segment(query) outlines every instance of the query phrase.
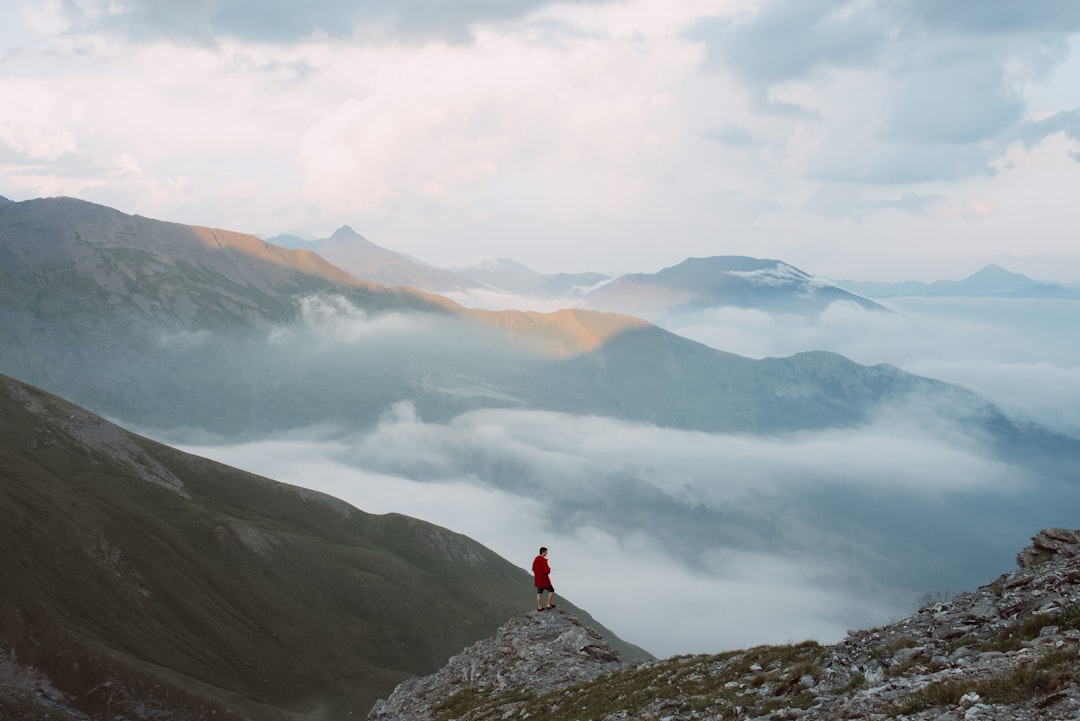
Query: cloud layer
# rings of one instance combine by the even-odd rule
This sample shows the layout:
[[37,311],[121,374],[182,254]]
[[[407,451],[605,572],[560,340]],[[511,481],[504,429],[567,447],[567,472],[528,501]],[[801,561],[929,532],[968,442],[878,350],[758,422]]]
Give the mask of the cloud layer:
[[[1016,551],[1041,527],[1070,524],[1069,510],[1078,502],[1076,489],[994,458],[975,429],[957,425],[958,409],[909,399],[860,428],[770,437],[689,432],[604,418],[522,410],[481,410],[438,421],[426,419],[405,398],[386,407],[380,422],[365,430],[315,429],[237,446],[173,443],[239,467],[335,495],[369,512],[399,512],[425,519],[471,536],[526,569],[537,545],[551,547],[557,589],[626,638],[660,654],[714,651],[763,643],[804,640],[836,641],[848,628],[869,627],[907,615],[920,594],[968,590],[1007,570]],[[686,319],[681,331],[718,347],[759,357],[819,348],[841,351],[864,363],[887,362],[973,387],[1012,413],[1070,433],[1080,429],[1070,398],[1080,399],[1079,348],[1059,332],[1074,323],[1080,304],[1062,301],[899,300],[891,316],[838,304],[817,320],[722,309]],[[422,329],[393,322],[376,323],[329,306],[313,304],[305,317],[319,331],[324,355],[357,343],[376,347]]]
[[[944,434],[913,413],[901,428],[888,422],[859,431],[774,439],[718,436],[660,429],[604,419],[515,411],[488,411],[465,414],[446,424],[427,423],[400,406],[369,434],[270,440],[234,447],[187,447],[191,451],[288,482],[328,492],[370,512],[402,512],[463,532],[526,568],[536,545],[550,546],[559,590],[629,639],[658,653],[703,652],[754,644],[815,638],[834,642],[849,627],[882,622],[907,612],[917,592],[943,589],[917,585],[968,581],[999,567],[1035,520],[1018,500],[1035,488],[1020,470],[985,459],[974,441],[967,450],[956,442],[959,430]],[[1001,540],[973,554],[961,548],[987,524],[994,524]],[[922,521],[950,517],[952,526],[932,534],[933,552],[920,539]],[[929,553],[948,573],[917,568]],[[883,502],[896,529],[879,525]],[[956,541],[957,549],[937,549],[938,536]],[[967,510],[978,498],[978,514]]]
[[1037,266],[1064,281],[1080,277],[1075,245],[1066,231],[1078,221],[1066,190],[1080,182],[1080,81],[1076,11],[1070,3],[912,3],[764,0],[531,2],[253,3],[243,0],[180,3],[83,0],[3,0],[8,26],[0,34],[7,51],[0,60],[0,166],[12,199],[65,193],[164,219],[270,234],[293,229],[325,234],[346,222],[379,243],[441,265],[489,255],[516,258],[540,270],[654,271],[688,257],[732,253],[779,258],[818,273],[866,279],[935,278],[973,271],[992,254],[1029,273],[1044,255],[1067,257],[1070,262]]

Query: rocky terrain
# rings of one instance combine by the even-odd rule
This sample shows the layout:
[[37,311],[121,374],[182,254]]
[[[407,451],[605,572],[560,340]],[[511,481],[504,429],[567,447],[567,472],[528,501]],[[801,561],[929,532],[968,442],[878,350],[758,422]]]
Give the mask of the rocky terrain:
[[495,636],[467,648],[436,675],[404,682],[370,713],[370,721],[477,721],[493,719],[707,721],[726,719],[813,720],[858,719],[1021,721],[1080,719],[1080,530],[1049,529],[1039,532],[1017,558],[1019,568],[976,590],[948,599],[931,599],[911,617],[878,629],[854,631],[834,646],[809,641],[785,646],[765,646],[713,655],[680,657],[626,664],[592,632],[562,610],[534,612],[505,624]]

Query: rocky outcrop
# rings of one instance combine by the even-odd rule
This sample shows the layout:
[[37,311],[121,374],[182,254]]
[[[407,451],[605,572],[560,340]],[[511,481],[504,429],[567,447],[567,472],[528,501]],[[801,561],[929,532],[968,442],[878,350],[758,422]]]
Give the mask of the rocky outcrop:
[[478,642],[452,658],[442,670],[428,677],[408,680],[398,686],[388,700],[378,702],[369,717],[374,721],[431,721],[438,718],[453,718],[456,701],[467,702],[481,696],[493,697],[506,713],[514,711],[513,697],[542,694],[550,690],[592,680],[604,673],[624,666],[619,656],[596,631],[581,625],[576,618],[558,609],[531,612],[527,617],[514,618],[500,628],[494,637]]
[[592,634],[567,614],[540,612],[506,624],[496,637],[470,647],[436,675],[406,682],[370,714],[373,721],[477,721],[520,718],[664,721],[715,721],[737,719],[828,721],[843,719],[899,719],[903,721],[1059,721],[1080,719],[1080,531],[1049,529],[1036,534],[1030,547],[1017,554],[1019,568],[976,590],[926,605],[910,617],[879,629],[852,631],[836,645],[823,646],[811,641],[797,645],[762,647],[708,656],[686,656],[624,665]]
[[1080,530],[1055,529],[1042,530],[1034,537],[1032,545],[1022,550],[1017,556],[1017,564],[1022,568],[1033,568],[1050,559],[1056,557],[1074,558],[1080,554]]

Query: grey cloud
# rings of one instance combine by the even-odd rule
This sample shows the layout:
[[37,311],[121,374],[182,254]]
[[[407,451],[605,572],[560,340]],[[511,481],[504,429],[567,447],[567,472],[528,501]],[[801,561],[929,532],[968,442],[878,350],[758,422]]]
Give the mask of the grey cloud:
[[[1023,123],[1015,130],[1014,137],[1023,142],[1028,148],[1036,144],[1044,138],[1058,132],[1064,132],[1071,140],[1080,140],[1080,108],[1069,111],[1062,111],[1042,120]],[[1074,154],[1074,158],[1080,161],[1080,153]]]
[[702,20],[690,33],[691,37],[706,41],[708,49],[707,64],[714,69],[732,69],[757,89],[762,100],[766,88],[774,83],[831,68],[863,65],[877,58],[881,51],[885,30],[876,15],[858,11],[849,15],[836,15],[843,5],[831,0],[775,0],[763,5],[759,11],[731,18]]
[[723,190],[707,194],[704,200],[708,207],[709,212],[713,213],[728,222],[740,224],[751,223],[765,214],[779,212],[784,207],[779,203],[770,199],[751,196],[736,190]]
[[709,139],[728,147],[737,148],[753,147],[758,141],[750,130],[742,126],[730,125],[729,125],[709,131],[703,135]]
[[[64,0],[63,8],[77,30],[115,32],[137,39],[162,37],[195,42],[210,42],[221,36],[268,42],[293,42],[319,32],[338,37],[350,35],[358,24],[374,26],[393,35],[420,38],[434,37],[456,41],[468,39],[470,25],[479,22],[518,18],[546,4],[549,0],[526,0],[510,3],[499,0],[406,0],[400,3],[381,0],[315,0],[299,3],[288,0],[201,0],[194,2],[176,2],[172,0],[128,0],[99,7],[70,0]],[[609,0],[584,0],[603,3]]]
[[[1021,137],[1031,145],[1053,132],[1054,122],[1025,122],[1025,103],[1015,83],[1045,77],[1067,57],[1067,39],[1080,28],[1080,6],[1066,0],[1029,3],[989,2],[842,3],[831,0],[772,0],[755,12],[728,19],[702,21],[691,35],[706,42],[708,68],[733,73],[761,111],[816,124],[824,136],[805,172],[810,179],[823,181],[846,180],[885,184],[957,179],[990,172],[1008,143]],[[844,107],[821,110],[809,99],[803,108],[777,100],[776,88],[791,80],[830,83],[830,72],[847,70],[876,76],[874,97],[843,99]]]
[[891,3],[891,11],[932,28],[944,27],[964,33],[995,35],[1014,35],[1018,33],[1057,33],[1080,30],[1080,6],[1072,0],[1027,0],[1021,3],[1010,0],[955,0],[951,2],[941,2],[937,0],[913,0],[902,3]]
[[949,48],[936,48],[926,53],[916,67],[906,67],[894,78],[882,141],[897,141],[918,147],[931,146],[931,152],[939,152],[939,145],[966,145],[1003,136],[1022,119],[1024,110],[1021,100],[1006,91],[1002,57],[998,62],[986,62],[985,49],[977,47],[963,48],[962,57],[956,57],[958,48],[954,46]]
[[[1063,39],[1080,28],[1080,6],[1070,0],[1046,0],[1018,3],[1008,0],[961,0],[945,3],[932,0],[899,3],[885,2],[853,3],[834,0],[768,0],[755,12],[749,12],[730,18],[711,18],[700,21],[689,35],[707,43],[709,66],[715,69],[732,69],[748,82],[765,86],[837,68],[860,68],[892,62],[905,62],[910,56],[903,49],[916,49],[947,36],[988,37],[996,41],[1003,35],[1045,46],[1059,46]],[[1047,60],[1054,63],[1062,59],[1059,52],[1052,52]],[[977,54],[987,46],[970,45]]]
[[893,211],[916,216],[928,216],[936,209],[946,204],[948,199],[944,196],[936,194],[905,193],[894,199],[881,199],[869,200],[862,196],[858,190],[842,184],[826,184],[819,187],[807,201],[806,206],[810,211],[826,217],[839,218],[849,218],[858,220],[883,211]]

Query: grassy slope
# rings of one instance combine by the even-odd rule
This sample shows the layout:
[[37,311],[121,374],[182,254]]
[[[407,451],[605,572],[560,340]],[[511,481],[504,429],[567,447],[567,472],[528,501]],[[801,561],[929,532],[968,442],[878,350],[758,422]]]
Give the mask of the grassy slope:
[[188,711],[193,719],[215,709],[220,717],[280,719],[358,717],[404,677],[436,670],[451,655],[531,605],[528,575],[470,539],[401,515],[372,516],[331,498],[212,463],[129,434],[53,396],[0,375],[0,615],[0,649],[44,674],[73,707],[89,714],[160,706]]

